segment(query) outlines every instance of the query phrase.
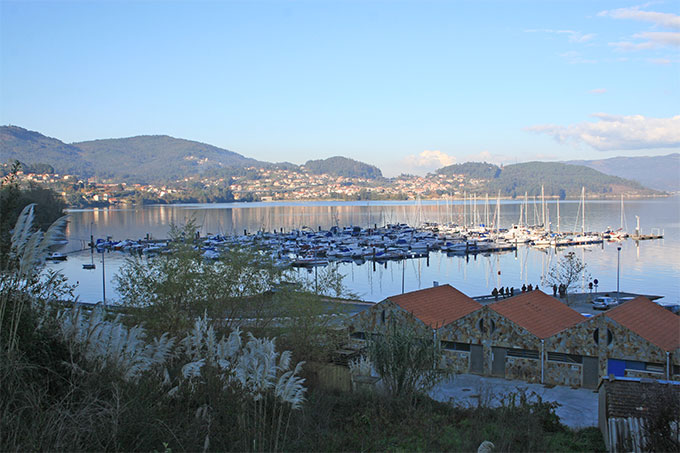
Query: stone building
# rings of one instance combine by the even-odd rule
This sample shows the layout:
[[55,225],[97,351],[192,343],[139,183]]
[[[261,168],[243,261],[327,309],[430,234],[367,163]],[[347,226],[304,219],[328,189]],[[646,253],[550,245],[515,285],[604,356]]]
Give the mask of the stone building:
[[354,346],[362,347],[367,335],[385,332],[390,327],[395,328],[406,323],[409,327],[421,332],[425,336],[432,336],[443,326],[463,317],[469,313],[481,309],[482,305],[451,286],[447,284],[390,297],[368,309],[361,312],[351,318],[348,325],[350,335],[350,339]]
[[[488,305],[482,309],[439,329],[438,336],[444,342],[443,347],[455,371],[525,380],[529,382],[550,382],[554,379],[546,379],[548,371],[558,373],[561,367],[553,365],[546,370],[547,351],[545,345],[546,339],[587,319],[553,297],[547,295],[539,290],[535,290]],[[470,352],[467,357],[459,353],[454,357],[446,350],[445,343],[469,343]]]
[[641,296],[598,316],[586,318],[560,301],[538,290],[522,293],[517,296],[483,306],[448,284],[391,297],[352,318],[349,325],[350,335],[355,347],[361,347],[368,334],[382,333],[388,328],[406,324],[440,341],[445,364],[458,373],[471,373],[524,380],[529,382],[597,388],[601,378],[608,375],[673,379],[680,378],[680,317]]
[[674,314],[646,298],[640,296],[598,316],[597,323],[599,332],[600,360],[601,376],[612,375],[618,377],[633,377],[661,379],[680,379],[680,316]]

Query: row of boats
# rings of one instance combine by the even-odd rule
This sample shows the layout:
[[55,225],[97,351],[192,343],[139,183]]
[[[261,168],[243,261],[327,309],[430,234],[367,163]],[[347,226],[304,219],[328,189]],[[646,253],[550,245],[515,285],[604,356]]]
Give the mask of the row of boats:
[[[254,234],[232,235],[211,235],[195,238],[204,259],[217,259],[234,247],[252,248],[270,256],[280,266],[310,266],[325,265],[332,261],[383,261],[425,257],[432,251],[438,251],[453,255],[488,253],[516,250],[521,243],[536,247],[560,247],[596,244],[607,241],[620,241],[629,236],[625,232],[609,230],[601,233],[566,234],[547,231],[541,226],[527,226],[515,225],[507,229],[492,229],[483,225],[472,227],[449,224],[426,223],[419,227],[400,223],[371,228],[353,226],[314,230],[306,227],[286,232],[268,232],[260,231]],[[170,241],[146,239],[115,241],[108,238],[97,240],[94,246],[99,251],[115,250],[151,256],[171,252]]]

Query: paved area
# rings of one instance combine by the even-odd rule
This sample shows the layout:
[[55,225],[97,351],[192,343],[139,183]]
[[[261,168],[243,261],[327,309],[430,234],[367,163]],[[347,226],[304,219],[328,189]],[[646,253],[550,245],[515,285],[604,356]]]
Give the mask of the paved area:
[[[593,309],[592,304],[593,299],[600,296],[604,296],[616,298],[616,291],[610,292],[601,292],[575,293],[570,293],[568,299],[556,297],[561,301],[580,313],[595,315],[603,311]],[[621,303],[643,294],[630,293],[621,291],[619,295]],[[492,296],[478,296],[473,298],[484,305],[497,301]],[[662,296],[652,295],[643,295],[653,301],[662,298]],[[552,296],[552,288],[544,287],[540,289],[547,294]],[[521,294],[521,291],[515,291],[515,295]],[[497,300],[504,300],[502,297]]]
[[549,388],[541,384],[532,384],[522,381],[488,377],[466,374],[457,375],[450,381],[441,384],[431,392],[431,396],[438,401],[447,402],[465,407],[475,407],[480,403],[494,407],[500,405],[500,399],[504,395],[524,389],[529,393],[534,392],[545,401],[557,401],[561,406],[557,408],[556,413],[564,425],[575,429],[593,426],[597,426],[598,408],[598,394],[592,390],[584,389],[573,389],[569,387],[559,386]]

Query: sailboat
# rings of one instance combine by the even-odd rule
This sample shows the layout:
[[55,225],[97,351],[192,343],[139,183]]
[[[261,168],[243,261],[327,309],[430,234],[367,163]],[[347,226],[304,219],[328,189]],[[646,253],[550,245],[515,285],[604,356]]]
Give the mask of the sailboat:
[[605,234],[605,238],[606,237],[611,241],[621,241],[629,236],[627,232],[625,232],[624,226],[625,222],[624,205],[623,194],[621,194],[621,215],[620,228],[615,231],[611,231],[611,227]]
[[585,186],[582,189],[581,201],[580,205],[582,216],[581,215],[582,220],[581,233],[573,238],[572,243],[574,245],[585,245],[589,244],[602,243],[603,239],[596,235],[590,233],[586,233],[585,228]]

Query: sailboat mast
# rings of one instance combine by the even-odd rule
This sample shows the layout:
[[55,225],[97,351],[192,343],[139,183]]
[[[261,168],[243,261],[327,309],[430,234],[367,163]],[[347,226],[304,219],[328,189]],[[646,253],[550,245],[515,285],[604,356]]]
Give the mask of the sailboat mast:
[[499,233],[500,213],[500,189],[498,192],[497,202],[496,231],[497,236]]
[[582,233],[585,234],[585,188],[583,185],[582,190]]
[[541,191],[541,212],[542,210],[541,220],[543,228],[547,227],[546,226],[545,202],[544,195],[544,187],[542,184]]
[[477,225],[479,223],[478,220],[477,201],[477,199],[476,192],[473,196],[473,210],[474,208],[473,215],[473,220],[472,225],[473,227]]
[[528,226],[528,192],[525,191],[524,204],[525,204],[524,215],[525,213],[524,225],[527,226]]
[[621,231],[623,231],[624,223],[624,213],[623,208],[624,210],[623,199],[623,194],[621,194],[621,217],[620,221],[621,225],[620,224]]
[[467,218],[466,214],[467,210],[467,194],[468,193],[464,192],[463,207],[463,224],[466,228],[467,226]]
[[488,194],[489,193],[485,194],[485,225],[487,229],[489,226],[489,201]]
[[560,233],[560,211],[559,198],[557,198],[557,232]]
[[524,209],[523,203],[520,203],[520,210],[518,226],[521,227],[522,227],[523,215],[523,207]]

